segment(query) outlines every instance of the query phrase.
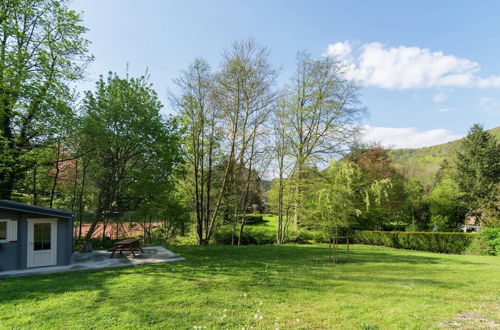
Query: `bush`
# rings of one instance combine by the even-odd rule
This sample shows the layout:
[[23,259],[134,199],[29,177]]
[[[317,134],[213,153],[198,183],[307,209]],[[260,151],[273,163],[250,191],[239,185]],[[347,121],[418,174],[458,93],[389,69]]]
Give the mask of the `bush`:
[[303,228],[302,228],[297,231],[293,231],[289,234],[288,239],[289,242],[300,243],[309,242],[324,243],[328,243],[329,239],[328,234],[325,233],[320,231],[316,231],[310,230]]
[[[258,227],[253,227],[249,226],[244,228],[242,240],[242,245],[254,245],[271,244],[275,243],[276,237],[275,232],[266,228]],[[232,231],[230,226],[225,225],[218,227],[213,236],[213,240],[215,244],[230,245],[232,242]],[[237,243],[239,232],[239,228],[235,228],[234,237],[235,243]]]
[[500,228],[484,228],[480,233],[482,244],[483,242],[481,252],[488,255],[500,255]]
[[180,235],[173,238],[169,243],[179,245],[196,245],[198,244],[198,240],[196,234],[194,233],[192,233],[184,236]]
[[245,216],[245,220],[246,224],[253,224],[262,223],[264,219],[263,220],[263,215],[257,214],[246,214]]
[[353,241],[356,243],[385,246],[390,247],[416,250],[433,252],[461,254],[477,239],[478,235],[470,233],[446,232],[394,232],[372,231],[355,231],[353,234]]

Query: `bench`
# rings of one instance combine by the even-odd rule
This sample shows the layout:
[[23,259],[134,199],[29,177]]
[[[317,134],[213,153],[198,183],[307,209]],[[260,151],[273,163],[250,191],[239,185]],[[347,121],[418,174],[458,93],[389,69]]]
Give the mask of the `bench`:
[[131,252],[135,258],[135,252],[139,251],[143,253],[142,247],[139,239],[126,239],[121,241],[114,243],[112,248],[111,248],[106,251],[112,252],[110,258],[114,258],[113,257],[116,252],[120,252],[121,256],[124,251],[127,252]]

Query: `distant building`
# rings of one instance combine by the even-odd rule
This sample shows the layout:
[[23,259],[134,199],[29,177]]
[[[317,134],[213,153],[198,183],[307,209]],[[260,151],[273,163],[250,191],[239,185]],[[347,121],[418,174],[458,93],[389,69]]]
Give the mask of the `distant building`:
[[465,217],[464,224],[459,227],[463,232],[479,232],[481,227],[479,214],[475,213],[476,212],[469,211],[466,215]]

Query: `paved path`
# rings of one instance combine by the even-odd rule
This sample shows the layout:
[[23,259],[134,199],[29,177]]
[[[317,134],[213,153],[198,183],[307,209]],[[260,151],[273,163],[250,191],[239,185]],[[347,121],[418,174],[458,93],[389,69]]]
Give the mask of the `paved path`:
[[176,254],[160,246],[154,247],[147,247],[143,248],[144,252],[138,255],[134,258],[131,254],[117,255],[113,258],[110,257],[111,252],[103,251],[96,251],[89,253],[73,253],[71,264],[64,266],[54,266],[16,270],[0,272],[0,278],[13,277],[31,275],[54,273],[74,271],[96,269],[110,268],[137,265],[163,263],[185,260],[185,258],[177,256]]

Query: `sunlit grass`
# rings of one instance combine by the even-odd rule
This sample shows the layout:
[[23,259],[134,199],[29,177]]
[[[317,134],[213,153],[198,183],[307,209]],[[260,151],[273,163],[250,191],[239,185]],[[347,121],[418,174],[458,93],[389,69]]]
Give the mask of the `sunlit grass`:
[[91,271],[0,280],[0,328],[147,328],[228,328],[233,329],[252,328],[361,328],[365,329],[410,328],[434,328],[453,320],[463,312],[480,315],[493,324],[499,323],[500,257],[446,255],[364,246],[351,246],[352,263],[336,265],[327,261],[327,247],[323,245],[288,245],[284,246],[214,246],[204,247],[188,246],[170,247],[188,260],[182,262],[96,271]]

